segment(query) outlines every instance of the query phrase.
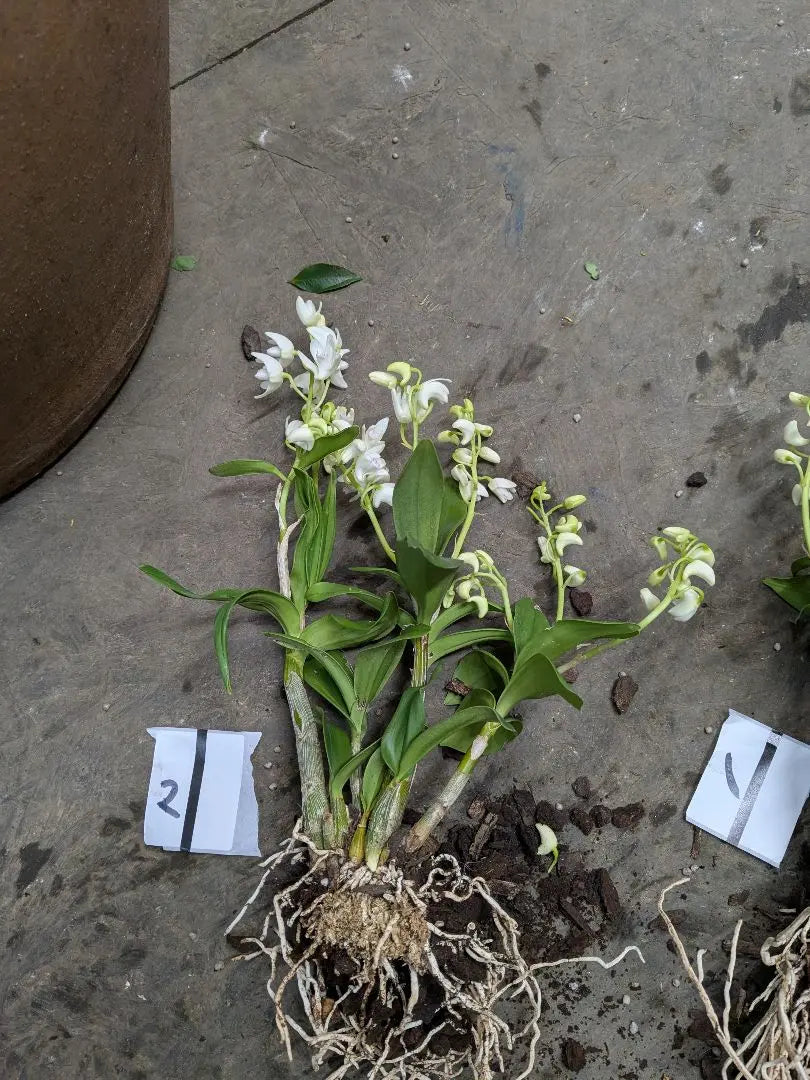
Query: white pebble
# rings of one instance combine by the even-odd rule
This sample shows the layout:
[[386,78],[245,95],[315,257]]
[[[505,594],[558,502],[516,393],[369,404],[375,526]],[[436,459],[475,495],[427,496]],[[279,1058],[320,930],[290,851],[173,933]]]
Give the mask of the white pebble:
[[778,19],[776,23],[777,26],[780,27],[784,26],[785,20],[783,19]]
[[330,882],[328,877],[324,877],[320,879],[320,883],[321,887],[325,888],[329,887]]
[[626,1006],[631,1004],[631,1000],[632,1000],[629,994],[625,994],[622,999],[622,1004]]
[[403,46],[404,51],[410,51],[411,47],[411,46],[410,42],[405,42]]
[[373,319],[369,319],[367,322],[367,323],[369,327],[373,327],[375,324]]
[[57,476],[61,476],[63,475],[63,471],[61,470],[57,470],[56,474]]
[[294,120],[289,123],[290,130],[291,129],[295,129],[296,125],[296,123]]
[[395,152],[393,153],[392,154],[392,159],[396,160],[399,158],[399,154]]
[[714,730],[713,726],[709,725],[708,725],[704,727],[704,732],[707,734],[713,734]]
[[269,791],[273,791],[277,789],[278,785],[277,783],[273,782],[268,785]]
[[688,877],[690,876],[692,872],[690,866],[686,866],[682,868],[681,872],[683,876]]
[[398,144],[399,142],[399,137],[397,136],[393,136],[391,140],[392,144]]
[[273,762],[267,762],[262,766],[266,769],[269,769],[273,767]]
[[631,988],[631,989],[636,990],[640,989],[641,985],[640,982],[635,981],[630,984]]
[[193,932],[189,932],[188,937],[193,941],[197,939],[197,934]]
[[555,802],[555,809],[561,812],[564,808],[562,803],[561,802],[557,802],[556,804]]
[[746,257],[741,260],[740,265],[742,268],[746,268],[750,265],[750,261],[748,257]]
[[578,423],[582,420],[582,415],[580,413],[577,413],[573,414],[573,419],[574,423]]
[[692,873],[696,873],[700,868],[701,867],[697,864],[691,864],[690,869]]
[[218,961],[214,966],[214,971],[219,971],[223,970],[225,965],[223,961]]
[[568,987],[570,990],[575,992],[579,990],[580,984],[577,980],[573,980],[568,983]]
[[681,979],[676,977],[672,979],[672,986],[676,988],[680,987],[681,983]]
[[108,703],[104,703],[102,707],[105,712],[109,711],[111,707],[112,706]]
[[539,314],[543,315],[544,314],[546,313],[546,308],[544,307],[540,307],[539,310]]
[[683,489],[677,489],[675,493],[675,498],[680,498],[682,497],[684,493]]
[[277,754],[281,753],[282,747],[279,745],[275,745],[273,748],[273,752]]
[[629,1033],[634,1036],[638,1034],[639,1030],[639,1026],[636,1021],[631,1021],[629,1028]]
[[773,645],[773,649],[776,653],[777,652],[781,651],[782,646],[779,642],[775,642]]
[[627,676],[627,672],[621,669],[618,673],[618,677],[623,678]]
[[352,223],[353,220],[351,216],[346,216],[345,218],[345,222],[348,223]]

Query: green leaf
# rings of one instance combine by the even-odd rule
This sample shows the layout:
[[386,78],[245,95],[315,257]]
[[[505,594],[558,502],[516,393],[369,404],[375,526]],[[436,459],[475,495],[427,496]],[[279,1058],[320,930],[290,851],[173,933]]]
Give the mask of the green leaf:
[[363,280],[361,277],[352,271],[338,265],[326,263],[315,263],[301,269],[294,277],[289,280],[289,284],[300,290],[318,294],[322,294],[338,290]]
[[392,642],[387,641],[380,645],[362,650],[356,657],[354,673],[354,690],[357,702],[365,706],[375,700],[396,670],[402,657],[405,647],[405,641],[397,640]]
[[339,597],[350,597],[358,600],[374,610],[381,611],[385,604],[388,594],[380,595],[376,593],[349,585],[321,581],[312,585],[307,593],[307,602],[316,603]]
[[594,280],[598,280],[600,276],[600,272],[597,264],[591,261],[589,261],[584,263],[584,268],[587,274]]
[[455,733],[468,727],[476,734],[486,722],[502,722],[492,709],[485,706],[476,706],[463,710],[458,710],[452,715],[425,729],[407,745],[401,756],[395,775],[396,780],[406,779],[421,760],[430,752]]
[[430,665],[454,652],[481,644],[485,642],[512,642],[512,635],[509,630],[492,627],[485,627],[476,629],[464,630],[438,637],[435,641],[431,642],[429,660]]
[[470,602],[464,602],[462,603],[455,603],[448,608],[441,611],[431,625],[431,631],[434,637],[438,637],[446,628],[458,621],[477,612],[476,605]]
[[280,594],[270,590],[258,589],[221,589],[206,593],[199,593],[189,590],[159,569],[144,563],[138,568],[153,580],[181,596],[192,599],[223,603],[232,601],[238,606],[272,615],[287,633],[294,632],[298,624],[298,613],[291,601]]
[[197,257],[190,255],[178,255],[173,258],[170,265],[172,270],[181,271],[189,271],[194,270],[197,264]]
[[352,426],[338,433],[321,437],[316,440],[311,450],[304,453],[297,461],[297,466],[302,469],[307,469],[329,455],[343,449],[359,436],[359,430],[358,426]]
[[325,573],[331,560],[336,530],[336,473],[331,474],[324,499],[321,503],[316,482],[306,471],[295,468],[295,496],[296,512],[304,518],[304,523],[297,539],[290,576],[292,598],[299,611],[303,610],[309,588],[320,580]]
[[261,460],[247,459],[235,459],[218,464],[209,468],[209,472],[213,475],[221,477],[251,474],[268,473],[285,482],[287,476],[272,463]]
[[769,578],[763,579],[763,583],[771,589],[801,615],[810,607],[810,577],[802,576],[787,578]]
[[513,633],[516,658],[525,649],[527,645],[549,628],[548,620],[542,611],[536,607],[531,598],[523,597],[514,605],[513,616]]
[[383,760],[379,740],[374,744],[375,748],[369,757],[362,777],[360,796],[361,807],[364,813],[369,814],[383,786],[388,771]]
[[396,544],[397,568],[405,588],[414,600],[418,622],[428,623],[440,606],[443,598],[455,579],[466,567],[465,563],[436,555],[422,546],[414,546],[408,539],[397,537]]
[[336,533],[336,491],[337,475],[334,471],[329,477],[326,492],[321,507],[319,519],[319,526],[313,541],[311,563],[308,569],[309,577],[309,586],[322,580],[327,571],[332,558]]
[[540,652],[552,660],[583,644],[605,639],[625,639],[638,635],[640,628],[638,624],[613,621],[569,620],[561,619],[548,629],[536,633],[532,640],[521,649],[519,656],[530,655]]
[[[392,502],[393,516],[396,537],[398,542],[407,541],[415,548],[421,548],[430,553],[437,553],[445,494],[444,474],[433,443],[426,438],[418,443],[394,487]],[[403,571],[397,558],[397,566],[401,576]]]
[[424,690],[418,687],[410,687],[404,691],[394,714],[383,733],[380,747],[383,760],[394,776],[397,776],[401,759],[404,753],[424,727],[425,719]]
[[349,568],[351,572],[360,574],[384,576],[394,581],[402,587],[402,580],[396,570],[388,567],[378,567],[354,566]]
[[352,757],[350,736],[346,730],[332,718],[324,715],[323,726],[323,732],[324,744],[329,771],[330,781],[338,775],[340,771]]
[[[386,639],[386,644],[405,643],[415,640],[416,638],[423,637],[429,632],[429,626],[421,624],[413,624],[404,628],[394,637]],[[376,643],[362,647],[359,651],[363,652],[367,649],[372,649],[377,647]]]
[[[508,681],[509,675],[503,664],[489,652],[475,649],[465,655],[456,667],[453,677],[473,690],[480,689],[487,690],[496,696],[500,694]],[[444,698],[445,704],[457,704],[468,699],[471,695],[463,696],[449,691]]]
[[339,797],[344,787],[356,770],[376,754],[379,756],[379,740],[375,740],[345,762],[342,767],[332,774],[330,785],[330,795],[334,798]]
[[306,659],[303,670],[303,677],[308,686],[312,689],[344,716],[349,719],[354,702],[353,696],[348,702],[344,697],[338,684],[330,673],[315,656],[310,655]]
[[338,652],[329,652],[316,647],[297,637],[270,631],[266,632],[266,636],[270,637],[289,650],[299,652],[306,656],[313,656],[330,676],[338,688],[341,695],[346,702],[354,701],[353,680],[352,673],[344,657]]
[[466,517],[468,505],[461,497],[457,484],[450,477],[445,477],[439,524],[437,545],[435,549],[440,555],[444,552],[453,536],[463,523]]
[[238,594],[221,605],[216,615],[214,623],[214,644],[223,682],[228,693],[232,693],[227,645],[227,636],[230,617],[235,606],[249,606],[253,610],[261,610],[273,615],[283,627],[287,605],[291,606],[287,598],[267,590],[249,590]]
[[580,698],[560,676],[550,659],[541,652],[524,656],[518,663],[506,687],[498,700],[496,708],[499,715],[504,717],[523,700],[534,699],[558,695],[579,709],[583,704]]
[[794,578],[804,574],[806,571],[810,571],[810,556],[803,556],[793,562],[791,566],[791,574]]
[[[520,734],[523,728],[522,720],[514,718],[502,719],[498,730],[489,739],[485,756],[496,753]],[[440,745],[449,747],[465,755],[469,750],[473,741],[480,728],[466,726],[444,739]]]
[[330,614],[315,620],[307,626],[301,635],[301,640],[318,649],[329,650],[355,648],[377,640],[390,632],[397,623],[397,603],[393,594],[389,594],[377,620],[355,620]]

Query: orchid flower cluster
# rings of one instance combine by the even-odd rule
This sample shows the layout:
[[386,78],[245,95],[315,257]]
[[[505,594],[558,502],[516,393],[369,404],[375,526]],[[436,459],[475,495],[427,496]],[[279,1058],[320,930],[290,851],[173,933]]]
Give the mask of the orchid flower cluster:
[[[693,579],[697,579],[710,586],[715,585],[715,555],[711,548],[700,540],[687,529],[679,526],[669,526],[651,538],[650,542],[660,559],[660,566],[649,575],[647,587],[641,589],[640,595],[648,614],[639,625],[647,625],[665,611],[676,621],[685,622],[690,620],[705,600],[704,590],[695,584]],[[669,583],[662,599],[651,588],[659,588],[664,582]]]
[[[783,438],[789,448],[778,448],[773,455],[777,463],[794,467],[798,474],[798,481],[793,485],[791,493],[793,502],[800,509],[802,525],[804,554],[792,562],[790,577],[763,579],[764,583],[799,613],[799,617],[806,616],[810,609],[810,451],[810,439],[800,432],[798,420],[794,419],[789,420],[784,429]],[[810,395],[794,392],[789,393],[789,402],[799,408],[806,417],[810,417]]]

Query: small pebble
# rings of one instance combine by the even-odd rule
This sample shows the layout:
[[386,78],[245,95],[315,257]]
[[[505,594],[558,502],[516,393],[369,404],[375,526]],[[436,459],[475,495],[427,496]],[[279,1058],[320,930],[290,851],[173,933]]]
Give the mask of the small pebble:
[[641,985],[640,982],[635,981],[630,984],[631,989],[636,990],[640,989]]
[[104,703],[102,707],[105,712],[109,711],[111,707],[112,706],[108,703]]
[[540,307],[539,309],[539,313],[540,315],[544,315],[546,312],[546,308],[544,307]]
[[580,986],[579,981],[573,980],[568,983],[568,988],[573,992],[578,991]]
[[273,791],[277,789],[278,785],[277,783],[273,782],[268,785],[269,791]]
[[676,988],[680,987],[681,983],[681,979],[676,977],[672,979],[672,986]]
[[353,220],[351,216],[346,216],[345,218],[345,222],[348,223],[352,223]]
[[281,751],[282,747],[279,745],[275,745],[273,748],[273,752],[277,754],[281,753]]
[[290,130],[291,129],[295,129],[296,127],[296,123],[294,120],[289,123]]
[[693,873],[697,872],[700,868],[701,867],[697,864],[691,864],[690,869],[691,872]]
[[193,932],[189,932],[188,937],[193,941],[197,939],[197,934]]
[[707,734],[713,734],[714,732],[714,727],[710,725],[708,725],[704,727],[704,732]]
[[783,19],[779,19],[776,23],[777,26],[780,27],[784,26],[785,20]]
[[369,327],[373,327],[375,324],[373,319],[369,319],[367,322],[367,323]]
[[411,46],[410,42],[405,42],[403,46],[404,51],[410,51],[411,47]]
[[692,871],[690,866],[686,866],[682,868],[681,872],[683,876],[687,877],[691,876]]
[[555,802],[555,809],[561,812],[564,808],[562,803],[561,802],[557,802],[556,804]]
[[323,877],[320,881],[321,887],[326,888],[328,888],[330,882],[328,877]]
[[391,140],[392,144],[398,144],[399,140],[399,136],[393,136]]
[[399,158],[399,154],[395,152],[393,153],[392,154],[392,159],[396,160]]
[[742,268],[746,268],[750,265],[750,261],[748,257],[746,257],[741,260],[740,265]]
[[57,470],[56,474],[57,476],[61,476],[63,475],[63,471],[61,470]]
[[219,971],[223,970],[225,965],[223,961],[218,961],[214,966],[214,971]]
[[212,363],[208,362],[204,365],[206,369],[210,369],[212,365],[210,364]]
[[637,1035],[639,1031],[639,1026],[636,1021],[632,1021],[629,1026],[629,1033],[632,1035]]
[[262,766],[266,769],[269,769],[273,767],[273,762],[267,762]]
[[622,1004],[626,1006],[631,1004],[631,999],[630,995],[626,994],[625,994],[622,999]]
[[773,645],[773,649],[776,653],[777,652],[781,651],[782,646],[779,642],[775,642]]
[[578,423],[582,420],[582,416],[580,413],[576,413],[573,415],[573,419],[574,423]]
[[684,493],[683,489],[677,489],[675,493],[675,498],[680,498],[682,497]]

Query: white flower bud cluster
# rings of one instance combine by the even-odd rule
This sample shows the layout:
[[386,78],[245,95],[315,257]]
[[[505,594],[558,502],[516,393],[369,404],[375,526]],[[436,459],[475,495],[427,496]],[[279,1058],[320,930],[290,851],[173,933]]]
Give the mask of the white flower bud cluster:
[[440,432],[437,441],[451,444],[456,447],[452,455],[454,464],[450,475],[458,483],[461,496],[465,502],[478,501],[492,493],[501,503],[507,503],[515,497],[516,485],[511,479],[482,474],[478,466],[480,462],[499,464],[501,459],[498,453],[483,442],[494,434],[491,426],[476,421],[473,403],[467,398],[463,404],[451,406],[449,411],[454,418],[451,428]]
[[[289,338],[276,332],[265,332],[271,344],[265,352],[254,352],[250,355],[261,365],[255,376],[258,380],[262,391],[256,398],[265,398],[278,389],[286,379],[303,398],[325,399],[330,384],[342,389],[347,388],[342,372],[349,366],[342,358],[350,351],[343,348],[339,330],[326,327],[320,304],[316,307],[313,301],[305,300],[299,295],[296,299],[296,312],[310,338],[309,355],[297,349]],[[287,373],[286,368],[297,356],[304,370],[294,377]]]
[[[792,419],[786,424],[783,434],[784,442],[792,449],[781,448],[774,451],[774,458],[777,463],[794,466],[799,474],[799,482],[794,485],[791,492],[792,500],[796,506],[801,506],[810,500],[810,473],[808,466],[810,454],[804,449],[810,445],[810,439],[801,434],[797,419]],[[802,409],[810,418],[810,396],[792,391],[789,395],[790,403]]]
[[414,424],[418,426],[426,420],[432,411],[435,403],[446,404],[449,400],[449,380],[442,378],[423,380],[421,371],[409,363],[400,361],[388,365],[385,371],[373,371],[368,375],[371,381],[390,390],[394,414],[399,424]]
[[585,495],[573,495],[568,497],[554,507],[546,508],[545,504],[551,500],[545,481],[532,492],[529,507],[533,517],[546,528],[545,534],[540,535],[537,542],[540,552],[540,561],[545,564],[561,566],[563,576],[562,587],[580,587],[586,580],[586,572],[575,565],[568,563],[562,564],[565,550],[572,546],[583,546],[581,534],[583,523],[577,516],[570,512],[587,502]]
[[474,551],[460,553],[457,558],[469,567],[469,572],[457,581],[448,591],[443,600],[443,608],[449,608],[457,599],[474,604],[479,618],[483,618],[488,612],[491,605],[485,593],[487,587],[494,588],[504,600],[508,602],[508,593],[503,575],[498,571],[493,559],[487,552],[478,548]]
[[[649,575],[647,586],[641,589],[640,596],[648,614],[647,622],[665,610],[677,621],[685,622],[692,618],[704,600],[704,590],[694,583],[694,579],[700,580],[707,586],[715,585],[715,555],[711,548],[684,527],[670,525],[649,540],[662,564]],[[652,591],[666,581],[670,583],[663,598]]]

